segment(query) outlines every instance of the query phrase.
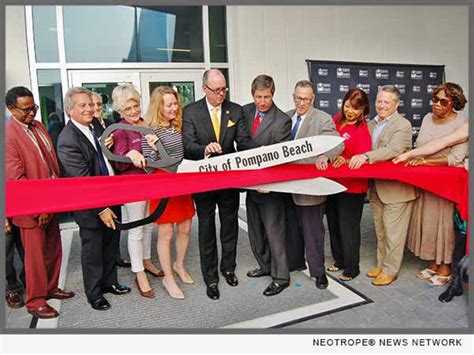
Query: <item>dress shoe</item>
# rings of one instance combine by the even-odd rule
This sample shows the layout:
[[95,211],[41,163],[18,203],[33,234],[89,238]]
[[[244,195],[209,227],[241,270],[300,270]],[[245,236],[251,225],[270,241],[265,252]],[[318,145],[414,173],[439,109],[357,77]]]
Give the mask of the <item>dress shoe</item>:
[[326,275],[326,274],[321,275],[323,276],[319,276],[315,277],[315,284],[318,289],[326,289],[328,286],[328,279]]
[[102,311],[107,310],[112,307],[111,306],[110,304],[104,297],[100,297],[100,298],[92,302],[91,301],[91,306],[94,310],[98,310]]
[[373,268],[366,273],[366,277],[367,276],[371,278],[375,278],[382,273],[382,268],[374,267],[376,268]]
[[206,292],[207,296],[213,300],[218,300],[220,296],[219,290],[217,284],[215,283],[207,285],[207,287]]
[[71,298],[75,296],[75,293],[71,291],[65,291],[58,288],[57,289],[49,294],[48,295],[46,298],[47,299],[67,299]]
[[269,273],[268,273],[264,271],[260,268],[257,268],[253,270],[247,272],[247,277],[256,278],[262,277],[265,276],[269,276]]
[[451,301],[455,296],[459,296],[463,294],[463,289],[462,287],[451,284],[444,292],[440,294],[438,298],[440,302],[447,303]]
[[372,282],[373,285],[376,286],[385,286],[390,284],[396,280],[397,276],[395,275],[389,275],[382,273],[380,273]]
[[225,278],[228,285],[233,286],[237,286],[238,284],[238,279],[235,274],[234,272],[224,272],[223,275]]
[[271,296],[276,295],[283,291],[283,290],[289,286],[289,283],[281,284],[277,282],[273,281],[272,282],[264,291],[263,294],[266,296]]
[[127,268],[131,267],[131,263],[128,261],[126,261],[122,259],[117,259],[116,261],[116,265],[120,267]]
[[194,282],[194,281],[188,273],[184,271],[185,272],[180,272],[176,266],[176,264],[173,264],[173,268],[174,272],[178,275],[182,282],[186,284],[193,284]]
[[178,299],[185,299],[185,297],[182,291],[180,290],[176,284],[172,285],[168,285],[166,281],[166,279],[163,279],[162,283],[171,298]]
[[59,316],[59,313],[52,307],[47,304],[46,304],[33,311],[28,311],[28,313],[38,318],[45,319],[55,318]]
[[158,278],[159,277],[163,277],[165,275],[163,271],[162,270],[158,270],[158,272],[156,272],[156,273],[150,270],[145,268],[144,271],[149,274],[153,276]]
[[122,295],[131,292],[131,289],[128,287],[117,283],[107,287],[104,287],[102,291],[104,293],[111,293],[117,295]]
[[23,307],[25,304],[21,291],[11,291],[6,294],[6,302],[9,307],[15,309]]
[[155,298],[155,296],[153,291],[150,287],[150,290],[146,291],[143,291],[140,286],[138,282],[137,278],[135,278],[135,283],[138,289],[141,296],[147,298],[151,298],[151,299]]

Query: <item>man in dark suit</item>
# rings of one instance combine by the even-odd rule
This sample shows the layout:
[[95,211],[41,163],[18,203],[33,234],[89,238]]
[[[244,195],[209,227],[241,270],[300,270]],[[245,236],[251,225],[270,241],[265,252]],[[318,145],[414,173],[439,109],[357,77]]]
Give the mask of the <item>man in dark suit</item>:
[[[259,190],[247,192],[246,203],[249,241],[254,255],[260,267],[247,273],[247,277],[259,277],[271,274],[272,281],[263,294],[269,296],[276,295],[289,286],[290,278],[286,252],[285,237],[286,231],[284,194],[280,193]],[[274,104],[273,99],[275,88],[273,79],[266,75],[259,75],[252,81],[251,90],[254,102],[247,104],[243,108],[246,121],[254,142],[259,146],[266,146],[290,140],[291,130],[291,119]]]
[[[61,239],[58,220],[54,214],[46,213],[42,213],[34,215],[12,217],[12,224],[19,227],[24,250],[24,257],[26,276],[26,308],[29,313],[39,318],[53,318],[60,314],[46,302],[48,298],[65,299],[73,297],[74,293],[61,290],[58,285],[62,255]],[[33,96],[30,90],[24,87],[15,87],[6,92],[5,103],[12,116],[6,126],[6,163],[6,180],[44,179],[57,178],[59,174],[59,166],[52,142],[44,126],[34,118],[39,107],[35,104]]]
[[[185,107],[183,114],[183,139],[186,159],[197,160],[207,157],[235,152],[234,143],[237,143],[237,149],[242,150],[255,147],[250,137],[241,106],[225,100],[227,89],[225,76],[218,69],[208,69],[203,76],[203,90],[205,94],[204,98]],[[239,191],[232,189],[226,189],[192,195],[196,204],[199,224],[199,244],[201,267],[202,272],[207,288],[208,297],[215,300],[219,299],[218,280],[218,258],[216,237],[215,214],[216,205],[218,206],[221,227],[220,236],[222,247],[220,270],[230,286],[237,286],[238,280],[234,273],[236,265],[236,252],[238,233],[238,223]]]
[[[115,262],[118,245],[118,236],[120,232],[115,229],[115,223],[120,207],[114,206],[72,212],[78,226],[82,243],[81,256],[81,261],[85,291],[87,298],[93,309],[100,310],[106,310],[110,308],[108,301],[103,297],[103,293],[111,293],[119,295],[130,292],[130,288],[119,284],[117,280],[117,270]],[[91,125],[93,108],[92,95],[88,89],[82,88],[72,88],[66,93],[64,102],[67,114],[71,119],[61,133],[58,139],[58,155],[66,177],[79,177],[109,175],[113,175],[113,170],[110,164],[105,158],[100,148],[97,137]]]

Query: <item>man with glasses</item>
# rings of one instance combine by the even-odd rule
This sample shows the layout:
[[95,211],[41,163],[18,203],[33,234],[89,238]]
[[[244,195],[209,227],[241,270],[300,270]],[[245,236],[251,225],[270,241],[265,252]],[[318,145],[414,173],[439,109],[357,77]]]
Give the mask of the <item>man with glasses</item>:
[[[325,289],[328,285],[328,280],[325,272],[324,261],[324,243],[325,229],[323,223],[323,218],[325,209],[324,204],[326,200],[326,196],[317,196],[297,194],[293,194],[293,200],[296,206],[296,213],[300,229],[303,235],[306,260],[309,267],[310,276],[315,278],[315,284],[318,289]],[[315,94],[312,83],[307,80],[301,80],[296,83],[293,95],[295,105],[295,109],[286,113],[292,118],[292,126],[291,135],[292,139],[296,139],[319,135],[339,135],[331,116],[329,114],[314,107]],[[345,145],[341,144],[329,151],[314,158],[302,159],[296,163],[305,164],[314,163],[318,169],[323,170],[327,169],[329,161],[342,153]]]
[[[395,281],[401,266],[413,204],[418,194],[414,186],[391,180],[375,179],[371,185],[369,196],[370,204],[373,215],[377,239],[377,266],[368,271],[366,275],[374,279],[372,284],[376,286],[383,286],[388,285]],[[349,164],[349,168],[356,169],[366,163],[374,163],[384,161],[389,161],[412,147],[412,128],[411,123],[397,112],[400,101],[400,91],[394,85],[384,85],[378,92],[375,105],[377,116],[368,124],[372,139],[373,150],[367,153],[353,156]]]
[[[64,291],[58,288],[58,284],[62,255],[61,239],[57,217],[53,214],[42,213],[35,215],[12,217],[12,223],[20,228],[20,233],[24,248],[24,258],[26,274],[26,306],[29,313],[39,318],[54,318],[60,314],[55,309],[47,304],[46,300],[51,298],[60,299],[66,299],[74,296],[73,292]],[[34,119],[38,108],[34,101],[32,92],[24,87],[14,87],[7,92],[5,99],[6,106],[11,114],[11,118],[6,126],[6,179],[12,180],[57,178],[59,174],[59,165],[53,145],[44,126]]]
[[[186,159],[199,160],[207,157],[231,153],[235,152],[234,143],[236,143],[238,151],[256,147],[251,139],[243,114],[242,107],[225,99],[228,90],[225,77],[218,69],[209,69],[203,73],[203,90],[205,94],[204,98],[185,107],[183,114],[183,140]],[[193,195],[197,210],[199,225],[198,229],[200,258],[203,277],[207,287],[206,292],[209,298],[216,300],[220,297],[218,286],[219,279],[218,272],[218,257],[216,237],[215,214],[216,206],[218,206],[221,227],[220,234],[222,249],[220,270],[230,286],[238,286],[238,280],[235,275],[238,226],[239,192],[235,188],[201,193]]]

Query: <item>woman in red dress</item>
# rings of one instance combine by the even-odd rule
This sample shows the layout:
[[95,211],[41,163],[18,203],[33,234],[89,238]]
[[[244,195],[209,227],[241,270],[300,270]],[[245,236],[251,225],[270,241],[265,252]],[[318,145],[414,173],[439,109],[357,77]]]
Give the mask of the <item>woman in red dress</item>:
[[[185,269],[184,261],[189,240],[191,225],[191,220],[195,213],[193,202],[190,195],[169,198],[165,211],[155,222],[158,226],[158,234],[157,251],[161,266],[164,272],[163,284],[171,298],[182,299],[186,298],[176,282],[172,271],[177,273],[183,283],[192,284],[194,281]],[[142,142],[143,154],[156,161],[159,157],[154,144],[160,140],[169,155],[182,160],[183,156],[182,127],[182,106],[178,93],[171,88],[162,86],[153,90],[145,119],[146,125],[153,128],[155,135],[146,135]],[[171,255],[171,243],[175,225],[177,230],[176,237],[176,260],[172,264]],[[160,201],[150,201],[150,210],[152,211],[156,208]],[[158,169],[155,173],[164,173]]]

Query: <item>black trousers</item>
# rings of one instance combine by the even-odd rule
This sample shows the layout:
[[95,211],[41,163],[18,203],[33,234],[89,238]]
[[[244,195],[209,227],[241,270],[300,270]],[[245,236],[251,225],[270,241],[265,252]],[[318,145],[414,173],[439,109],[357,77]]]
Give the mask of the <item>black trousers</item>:
[[328,196],[326,203],[326,213],[330,237],[332,254],[336,265],[344,270],[343,275],[350,277],[356,277],[360,272],[359,266],[360,256],[360,245],[361,241],[360,226],[363,208],[365,193],[356,194],[348,193],[340,193],[334,195]]
[[286,253],[286,244],[285,203],[282,195],[277,193],[263,194],[258,194],[258,192],[248,191],[246,198],[247,217],[249,241],[255,258],[263,271],[270,274],[274,280],[281,282],[288,283],[290,279],[289,271]]
[[[24,261],[24,251],[21,239],[20,230],[17,226],[13,225],[11,232],[5,235],[5,260],[6,264],[5,268],[6,278],[6,292],[21,290],[22,288],[26,288],[25,274]],[[14,263],[14,259],[15,247],[17,251],[21,262],[21,267],[18,275],[15,268]]]
[[85,292],[88,300],[91,303],[101,297],[103,293],[102,289],[117,283],[117,273],[116,258],[120,231],[111,229],[104,226],[103,228],[92,229],[84,228],[80,228],[81,247],[81,262]]
[[217,205],[220,222],[220,239],[222,249],[220,267],[220,272],[234,272],[236,267],[236,255],[238,236],[238,222],[239,192],[234,189],[227,189],[192,195],[196,205],[199,226],[198,231],[201,271],[206,285],[219,282],[218,269],[218,262],[217,239],[215,220],[215,211]]
[[286,252],[289,269],[291,271],[304,269],[306,268],[305,259],[305,247],[303,234],[297,221],[298,221],[296,210],[296,206],[293,200],[292,194],[282,194],[284,199],[285,207],[286,235]]

